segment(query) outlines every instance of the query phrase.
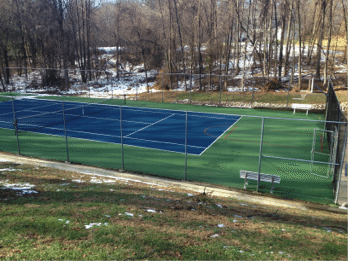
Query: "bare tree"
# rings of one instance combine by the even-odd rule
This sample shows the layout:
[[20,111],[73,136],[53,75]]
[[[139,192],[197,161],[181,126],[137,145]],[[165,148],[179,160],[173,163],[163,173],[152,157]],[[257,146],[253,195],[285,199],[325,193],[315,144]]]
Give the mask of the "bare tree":
[[317,44],[317,53],[316,72],[316,78],[320,78],[320,66],[322,47],[322,41],[323,39],[325,22],[326,8],[327,3],[326,0],[322,0],[321,3],[321,10],[320,21],[319,38]]
[[297,3],[297,11],[298,29],[298,34],[299,44],[298,51],[299,49],[298,66],[298,73],[299,77],[298,88],[301,89],[301,85],[302,71],[302,54],[301,43],[302,45],[301,38],[301,21],[300,4],[300,0],[298,0]]

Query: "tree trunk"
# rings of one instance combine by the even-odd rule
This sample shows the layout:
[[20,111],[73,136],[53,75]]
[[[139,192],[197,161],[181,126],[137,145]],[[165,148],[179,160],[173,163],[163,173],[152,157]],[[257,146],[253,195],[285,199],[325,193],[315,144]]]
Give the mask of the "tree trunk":
[[287,38],[286,53],[285,61],[284,66],[284,76],[286,76],[288,72],[287,70],[288,66],[290,53],[291,47],[291,43],[293,39],[291,41],[291,33],[290,35],[292,24],[292,20],[293,4],[293,0],[292,0],[291,7],[292,8],[288,10],[289,14],[288,19]]
[[326,84],[327,78],[328,62],[330,47],[331,42],[332,28],[332,7],[333,5],[332,0],[328,0],[330,1],[329,19],[329,35],[327,44],[326,53],[325,61],[324,76],[324,84]]
[[[176,17],[176,22],[178,30],[179,37],[180,43],[181,48],[182,62],[184,72],[184,76],[186,73],[186,67],[184,51],[184,47],[182,38],[181,29],[179,22],[178,14],[177,9],[177,4],[176,0],[174,0],[175,13]],[[184,77],[185,91],[187,91],[187,89],[186,76]]]
[[284,6],[284,9],[282,15],[282,22],[281,37],[280,41],[279,56],[278,70],[279,78],[279,82],[281,79],[282,74],[283,56],[283,50],[284,38],[284,34],[286,26],[286,10],[288,10],[287,5],[288,5],[287,1]]
[[298,16],[298,28],[299,46],[299,50],[298,67],[298,72],[299,78],[298,85],[299,91],[301,88],[301,76],[302,78],[301,69],[302,62],[301,55],[302,57],[301,53],[302,49],[301,48],[301,27],[300,10],[300,0],[298,0],[297,4]]
[[200,0],[199,0],[198,15],[198,54],[199,72],[199,89],[201,92],[202,88],[202,79],[201,75],[203,70],[202,66],[202,62],[201,45],[201,5]]
[[91,63],[90,44],[90,28],[91,30],[90,21],[91,5],[91,4],[90,0],[87,0],[86,3],[86,38],[87,44],[86,42],[87,48],[87,64],[88,76],[88,80],[90,81],[92,80]]
[[3,88],[3,92],[6,92],[6,87],[3,80],[2,75],[0,70],[0,78],[1,84]]
[[4,77],[6,85],[10,84],[10,72],[9,65],[8,52],[6,48],[3,48],[3,55],[5,64]]
[[149,93],[149,87],[148,82],[147,69],[145,59],[144,50],[142,50],[142,58],[144,65],[144,69],[146,81],[147,92]]
[[[275,36],[276,42],[275,40],[276,45],[275,43],[274,58],[274,77],[275,79],[277,75],[277,71],[278,55],[278,26],[277,9],[277,5],[275,0],[273,0],[274,9],[275,27],[276,27]],[[279,79],[281,76],[282,75],[279,75]]]
[[321,55],[322,43],[324,31],[325,18],[326,8],[326,0],[323,0],[322,4],[321,5],[322,14],[321,15],[321,22],[319,38],[317,45],[317,54],[316,71],[316,78],[320,78],[320,67]]

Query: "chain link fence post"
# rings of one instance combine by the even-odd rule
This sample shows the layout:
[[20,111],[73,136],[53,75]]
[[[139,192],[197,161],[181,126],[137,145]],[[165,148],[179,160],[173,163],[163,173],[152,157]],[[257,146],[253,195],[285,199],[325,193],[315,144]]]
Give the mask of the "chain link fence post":
[[289,98],[290,84],[290,79],[288,82],[287,98],[287,102],[286,106],[288,109]]
[[137,102],[137,98],[138,88],[139,82],[137,83],[135,89],[136,87],[136,100]]
[[251,107],[253,105],[254,99],[254,81],[252,78],[252,90],[251,103]]
[[122,160],[122,167],[121,171],[124,171],[124,156],[123,141],[123,133],[122,118],[122,106],[120,106],[120,124],[121,140],[121,150],[122,156],[121,154]]
[[18,153],[18,155],[21,155],[20,148],[20,146],[18,134],[18,119],[16,117],[14,102],[14,97],[12,97],[12,106],[14,119],[13,126],[14,124],[15,133],[17,141]]
[[220,86],[219,95],[219,107],[221,107],[221,94],[222,90],[221,79],[221,75],[219,75],[219,88]]
[[264,116],[262,119],[261,133],[260,146],[259,158],[258,171],[257,189],[257,192],[259,192],[260,180],[261,167],[262,155],[262,146],[263,142],[264,128]]
[[187,180],[187,138],[188,122],[188,113],[186,110],[185,126],[185,171],[184,180]]
[[192,73],[190,76],[190,86],[189,99],[189,103],[191,106],[191,98],[192,84]]
[[62,102],[62,109],[63,115],[64,125],[65,137],[66,143],[67,159],[66,163],[67,163],[71,162],[69,160],[69,155],[68,142],[67,133],[66,124],[65,111],[64,102]]
[[162,72],[162,104],[164,101],[164,96],[163,98],[164,94],[164,75]]

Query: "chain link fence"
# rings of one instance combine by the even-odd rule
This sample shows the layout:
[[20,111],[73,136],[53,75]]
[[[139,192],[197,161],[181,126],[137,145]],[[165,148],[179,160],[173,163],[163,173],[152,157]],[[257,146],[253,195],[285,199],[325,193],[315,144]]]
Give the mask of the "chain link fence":
[[[220,185],[240,189],[263,192],[285,197],[323,203],[330,203],[337,198],[339,177],[338,172],[342,167],[347,126],[331,84],[327,93],[323,84],[311,79],[302,79],[301,88],[295,90],[297,83],[284,78],[273,82],[261,77],[240,79],[230,76],[213,75],[201,77],[197,75],[167,75],[157,76],[157,83],[148,88],[141,78],[134,80],[130,89],[124,89],[114,76],[107,73],[84,86],[76,71],[76,78],[70,77],[70,91],[87,86],[84,93],[67,93],[70,97],[50,97],[46,99],[30,99],[25,90],[35,93],[18,78],[13,77],[13,90],[20,91],[27,96],[0,97],[0,150],[30,156],[115,169],[119,170]],[[277,107],[277,110],[257,110],[266,104]],[[42,81],[42,70],[36,70],[37,80]],[[28,72],[28,82],[33,83],[33,75]],[[280,184],[274,182],[273,177],[279,177]],[[237,117],[236,122],[230,123],[231,117]],[[101,101],[95,97],[107,98]],[[85,97],[75,98],[74,94]],[[329,188],[332,183],[335,191]],[[209,106],[191,106],[197,104]],[[332,135],[337,132],[337,139]],[[266,178],[271,174],[271,181]]]
[[[338,143],[337,153],[336,160],[336,165],[334,171],[333,183],[333,187],[335,192],[335,202],[337,204],[340,187],[340,181],[344,171],[344,167],[345,155],[347,143],[347,119],[341,109],[340,103],[335,92],[331,80],[328,86],[327,98],[326,113],[326,130],[330,130],[327,137],[328,144],[331,145],[334,141],[333,133],[337,133]],[[330,123],[330,121],[342,122],[342,124]]]

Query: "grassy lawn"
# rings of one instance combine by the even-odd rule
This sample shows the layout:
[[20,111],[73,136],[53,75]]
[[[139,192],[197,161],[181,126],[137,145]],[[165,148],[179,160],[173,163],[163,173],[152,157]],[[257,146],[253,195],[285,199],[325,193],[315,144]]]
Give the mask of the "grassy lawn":
[[[297,260],[301,259],[346,260],[347,230],[346,215],[321,211],[292,209],[253,204],[232,199],[214,197],[204,193],[198,194],[169,187],[163,187],[125,180],[76,173],[41,167],[0,162],[0,219],[3,223],[0,227],[0,259],[63,259],[122,260],[129,259],[178,260],[182,259],[211,260]],[[10,184],[17,184],[17,190],[9,189]],[[23,196],[23,186],[28,190]],[[29,189],[38,192],[29,194]],[[18,189],[22,184],[22,190]]]

